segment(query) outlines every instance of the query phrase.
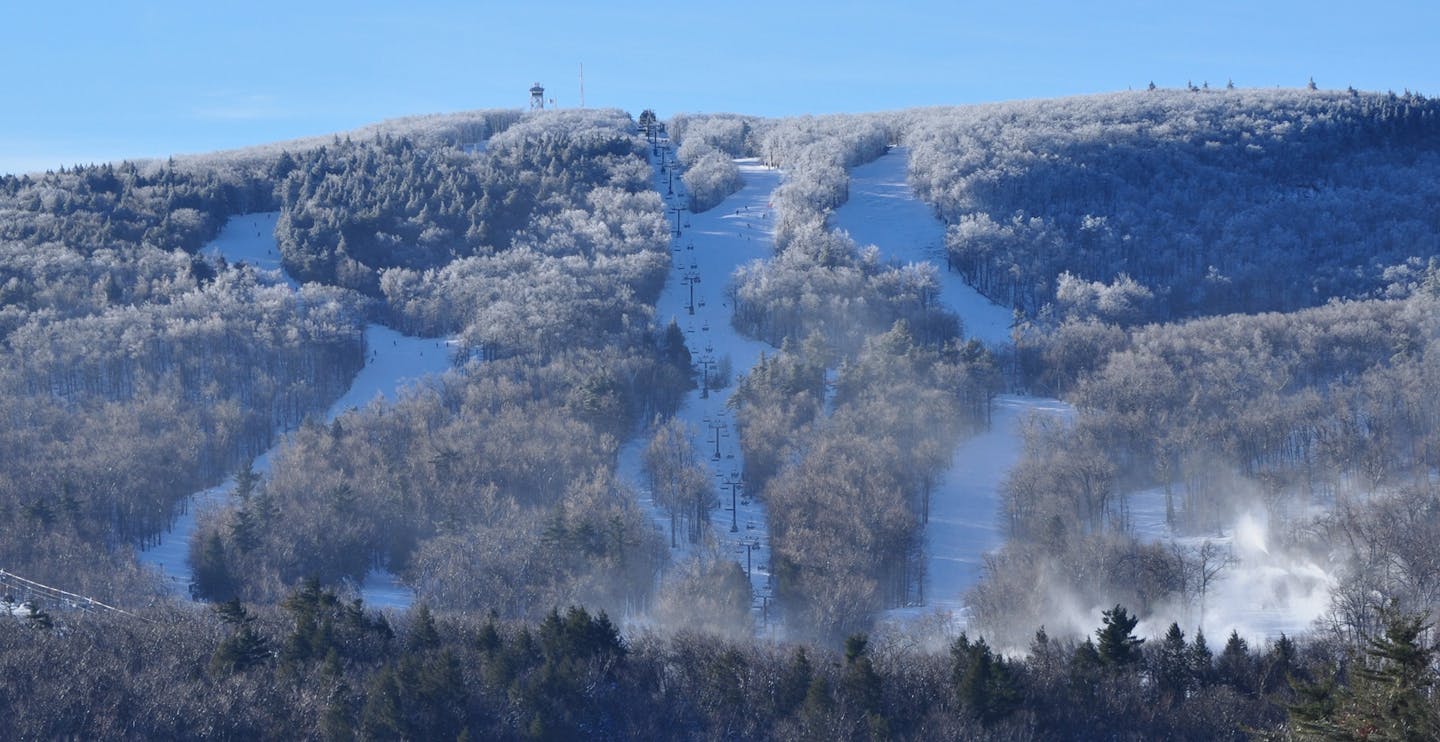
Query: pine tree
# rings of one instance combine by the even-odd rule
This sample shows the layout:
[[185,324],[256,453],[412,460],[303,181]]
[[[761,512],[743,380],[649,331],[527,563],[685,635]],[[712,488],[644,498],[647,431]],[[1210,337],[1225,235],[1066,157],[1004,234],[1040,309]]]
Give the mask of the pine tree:
[[1431,696],[1438,679],[1434,667],[1436,647],[1423,638],[1430,628],[1422,616],[1411,616],[1387,611],[1385,634],[1381,637],[1368,639],[1363,658],[1356,662],[1348,689],[1337,685],[1333,677],[1316,684],[1296,683],[1298,700],[1289,707],[1291,722],[1298,738],[1324,740],[1398,740],[1407,742],[1440,739],[1440,710]]
[[210,669],[214,675],[226,675],[247,670],[268,661],[272,655],[268,641],[252,627],[253,620],[237,598],[214,606],[213,610],[226,624],[235,627],[235,631],[217,647],[211,658]]
[[190,560],[193,570],[192,592],[198,597],[220,600],[229,598],[234,596],[237,586],[230,572],[227,554],[219,534],[212,532],[197,544],[192,542]]
[[1362,718],[1376,729],[1371,739],[1426,740],[1440,739],[1440,713],[1430,695],[1437,680],[1433,661],[1437,649],[1424,638],[1430,627],[1422,616],[1395,615],[1388,620],[1383,637],[1369,639],[1366,651],[1369,663],[1355,670],[1354,690]]
[[214,604],[212,609],[224,623],[234,626],[240,626],[254,621],[237,597],[230,600]]
[[415,607],[413,612],[408,640],[408,649],[412,652],[424,652],[440,645],[440,637],[434,619],[428,607],[424,602]]
[[330,695],[330,697],[320,721],[320,732],[323,739],[339,741],[356,739],[353,712],[345,697],[343,685]]
[[1296,683],[1295,688],[1295,699],[1288,707],[1289,724],[1296,739],[1335,740],[1348,739],[1331,721],[1338,710],[1342,690],[1332,674],[1316,683]]
[[1253,666],[1246,641],[1238,635],[1237,631],[1232,631],[1217,664],[1217,678],[1219,682],[1243,693],[1255,691],[1253,680]]
[[843,679],[843,686],[846,697],[852,700],[858,708],[867,714],[878,714],[881,708],[881,679],[867,654],[868,648],[868,639],[865,635],[857,634],[849,637],[846,641],[845,648],[846,670]]
[[212,655],[210,666],[212,674],[223,675],[244,671],[264,663],[271,657],[268,641],[249,625],[243,625],[232,636],[223,641]]
[[233,521],[230,525],[231,540],[242,554],[250,552],[259,544],[258,531],[253,518],[247,508],[242,505],[234,511]]
[[465,724],[467,689],[459,660],[451,650],[445,650],[433,656],[420,667],[414,681],[414,698],[406,704],[412,711],[414,736],[419,739],[454,739],[463,731]]
[[1133,631],[1139,621],[1138,617],[1132,617],[1125,608],[1117,604],[1113,609],[1102,612],[1102,627],[1096,631],[1098,657],[1104,665],[1114,668],[1124,668],[1138,663],[1142,657],[1141,647],[1145,640],[1134,636]]
[[1208,686],[1214,682],[1214,658],[1206,640],[1203,629],[1197,627],[1196,633],[1190,648],[1190,661],[1192,677],[1196,686]]
[[1265,672],[1261,682],[1261,690],[1267,694],[1293,686],[1297,670],[1297,651],[1294,641],[1282,632],[1272,647]]
[[259,480],[258,474],[253,469],[253,459],[246,459],[234,476],[235,486],[235,494],[243,503],[248,501],[253,492]]
[[804,647],[797,647],[790,663],[785,669],[778,681],[775,694],[777,711],[780,715],[788,714],[803,703],[813,677],[813,668]]
[[1077,646],[1071,658],[1071,668],[1073,673],[1084,673],[1093,672],[1103,666],[1103,662],[1093,640],[1087,636],[1084,642]]
[[492,656],[502,647],[502,641],[495,623],[493,614],[482,627],[477,637],[477,645],[481,652],[488,657]]
[[1157,689],[1162,699],[1173,706],[1182,702],[1188,691],[1191,672],[1191,656],[1183,632],[1173,621],[1156,652],[1154,678]]
[[400,681],[394,668],[386,666],[373,675],[361,716],[362,729],[368,738],[377,739],[402,739],[407,737],[402,702]]
[[802,727],[812,730],[811,738],[822,739],[818,731],[825,728],[827,722],[834,713],[835,703],[831,693],[830,685],[823,674],[816,674],[812,680],[806,692],[804,701],[799,714]]
[[995,655],[983,639],[971,643],[963,632],[952,646],[952,677],[957,698],[966,711],[987,726],[1010,715],[1020,704],[1021,696],[1013,671],[1003,657]]

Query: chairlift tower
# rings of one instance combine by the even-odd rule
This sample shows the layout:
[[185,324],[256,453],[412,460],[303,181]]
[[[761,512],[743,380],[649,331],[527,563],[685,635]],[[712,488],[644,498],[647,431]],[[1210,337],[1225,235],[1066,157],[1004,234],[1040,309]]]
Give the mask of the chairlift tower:
[[545,105],[544,89],[539,82],[535,82],[530,89],[530,110],[535,111],[544,109]]

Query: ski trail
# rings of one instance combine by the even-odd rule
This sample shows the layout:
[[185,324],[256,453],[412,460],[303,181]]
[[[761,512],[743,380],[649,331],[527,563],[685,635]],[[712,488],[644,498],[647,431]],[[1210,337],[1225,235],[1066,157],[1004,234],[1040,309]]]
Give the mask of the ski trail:
[[[365,327],[365,363],[345,393],[330,406],[324,417],[327,424],[348,410],[364,407],[376,398],[393,403],[403,388],[428,375],[442,372],[451,367],[448,339],[410,337],[382,325],[371,324]],[[225,504],[235,487],[233,475],[221,483],[190,495],[182,506],[182,512],[157,544],[139,553],[139,561],[158,569],[175,596],[190,599],[191,572],[187,559],[190,538],[196,528],[198,512]],[[299,285],[282,269],[274,232],[278,211],[232,217],[218,236],[202,250],[207,254],[220,255],[231,264],[243,262],[298,289]],[[413,592],[397,582],[390,572],[377,568],[359,589],[366,603],[376,607],[406,608],[413,600]],[[275,446],[255,458],[253,468],[258,475],[269,472],[271,456],[283,441],[277,440]]]
[[[985,554],[1003,545],[1003,533],[998,521],[999,487],[1022,451],[1021,422],[1030,414],[1072,417],[1075,410],[1059,400],[1005,395],[997,399],[991,430],[961,442],[953,453],[952,462],[935,492],[925,539],[926,570],[925,605],[892,610],[886,616],[903,623],[937,613],[949,615],[957,629],[965,624],[964,593],[979,581]],[[1223,549],[1237,561],[1218,576],[1203,616],[1203,628],[1212,636],[1226,636],[1233,628],[1252,641],[1264,641],[1281,633],[1304,634],[1326,610],[1335,577],[1307,557],[1278,553],[1253,545],[1262,542],[1267,529],[1249,512],[1239,514],[1235,523],[1212,537],[1179,536],[1166,523],[1163,487],[1127,495],[1127,507],[1132,530],[1141,540],[1167,542],[1182,548],[1199,548],[1206,540]],[[1011,312],[990,302],[945,268],[944,229],[929,206],[915,198],[906,181],[907,151],[896,147],[890,153],[851,171],[850,200],[835,213],[834,225],[849,232],[860,244],[876,244],[885,255],[903,262],[931,261],[940,270],[942,301],[961,316],[967,336],[978,338],[993,348],[1008,344]],[[1172,618],[1181,622],[1201,620],[1200,615],[1166,616],[1141,627],[1157,635]]]
[[[980,580],[984,556],[1004,544],[998,516],[1000,486],[1023,452],[1022,422],[1030,415],[1072,416],[1074,410],[1057,399],[1004,395],[995,399],[991,429],[961,441],[952,453],[951,464],[934,488],[925,538],[924,604],[886,611],[886,618],[908,622],[938,612],[964,624],[964,594]],[[848,201],[833,213],[833,226],[849,233],[860,245],[876,245],[888,258],[904,263],[928,262],[938,267],[942,303],[960,316],[966,336],[976,338],[995,349],[1009,345],[1012,311],[994,304],[965,283],[958,273],[945,271],[944,228],[928,205],[917,199],[906,181],[907,151],[899,146],[872,162],[852,169]]]
[[[674,178],[673,194],[668,172],[661,174],[661,160],[669,157],[668,141],[662,138],[660,149],[652,151],[657,189],[665,199],[672,228],[672,269],[657,304],[656,321],[663,328],[673,318],[683,330],[699,376],[701,361],[719,362],[727,357],[732,367],[730,384],[719,390],[696,389],[689,393],[676,415],[692,428],[695,446],[721,494],[719,507],[711,512],[711,522],[702,543],[691,544],[681,532],[671,553],[676,562],[710,553],[736,561],[749,575],[758,625],[771,624],[769,605],[773,590],[767,517],[764,504],[747,496],[742,488],[733,493],[724,483],[743,479],[743,463],[738,444],[739,437],[727,405],[734,388],[734,380],[754,366],[762,352],[775,353],[769,344],[742,336],[731,326],[731,311],[725,290],[735,269],[749,261],[772,257],[773,233],[769,206],[771,194],[780,181],[780,172],[762,166],[754,157],[736,160],[746,184],[716,207],[697,214],[690,212],[679,178]],[[647,430],[621,446],[618,465],[619,475],[639,490],[642,502],[669,543],[671,523],[668,511],[655,501],[641,463],[651,432]]]
[[895,146],[890,152],[871,162],[854,168],[850,173],[849,200],[834,212],[833,226],[845,230],[860,245],[876,245],[888,257],[903,263],[932,263],[938,270],[941,287],[939,300],[962,318],[965,337],[977,339],[995,349],[1011,344],[1012,310],[993,303],[965,282],[959,273],[946,270],[945,225],[936,219],[933,209],[915,196],[907,181],[908,150]]

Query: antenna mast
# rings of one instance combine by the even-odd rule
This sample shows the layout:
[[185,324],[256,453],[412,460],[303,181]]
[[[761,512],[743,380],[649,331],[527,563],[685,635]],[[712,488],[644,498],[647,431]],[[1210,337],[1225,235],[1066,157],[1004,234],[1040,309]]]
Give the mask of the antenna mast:
[[579,104],[582,109],[585,107],[584,96],[584,80],[583,61],[579,66]]

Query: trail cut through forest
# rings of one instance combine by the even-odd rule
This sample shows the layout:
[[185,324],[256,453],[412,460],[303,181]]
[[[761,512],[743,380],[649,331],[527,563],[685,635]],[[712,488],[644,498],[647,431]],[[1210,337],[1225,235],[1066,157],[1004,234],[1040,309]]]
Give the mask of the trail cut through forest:
[[[1068,416],[1074,411],[1059,399],[1004,394],[995,400],[990,429],[961,441],[952,454],[951,464],[933,490],[928,522],[925,528],[923,604],[888,610],[887,617],[903,621],[942,612],[962,626],[964,622],[964,594],[979,580],[985,554],[1000,547],[1004,537],[998,521],[999,489],[1024,445],[1021,423],[1029,414]],[[996,351],[1010,344],[1011,311],[986,299],[966,283],[957,272],[945,270],[944,224],[935,217],[932,209],[917,198],[906,180],[908,150],[897,146],[881,157],[850,172],[850,199],[834,213],[834,226],[849,233],[860,245],[876,245],[888,259],[905,263],[931,263],[939,269],[940,293],[936,299],[960,317],[965,337],[977,339]]]
[[[745,476],[738,435],[728,404],[737,378],[752,368],[763,354],[776,352],[769,344],[743,336],[733,327],[726,289],[737,266],[772,256],[771,194],[781,181],[781,173],[751,158],[735,160],[745,185],[713,208],[694,214],[677,172],[670,174],[676,165],[668,139],[660,138],[652,153],[657,189],[665,200],[672,226],[672,268],[656,306],[656,320],[664,327],[673,319],[681,330],[699,373],[698,386],[688,394],[675,416],[687,426],[693,445],[720,495],[715,507],[706,509],[707,522],[681,524],[673,540],[671,511],[659,502],[643,466],[644,452],[654,431],[646,429],[621,448],[618,465],[621,476],[634,485],[672,548],[673,567],[703,556],[732,560],[747,572],[757,625],[764,627],[774,618],[770,603],[774,585],[770,567],[770,547],[765,506],[743,489]],[[717,372],[726,376],[715,389]]]
[[[327,409],[324,423],[329,424],[346,411],[365,406],[378,396],[392,402],[402,388],[427,375],[443,372],[451,367],[449,339],[411,337],[379,324],[369,324],[365,331],[365,364],[353,380],[348,390]],[[224,505],[236,489],[234,474],[223,482],[189,496],[172,526],[154,545],[139,554],[141,562],[159,570],[176,595],[190,598],[191,569],[187,562],[190,539],[197,526],[197,516],[205,509]],[[217,237],[202,250],[207,254],[218,254],[230,263],[247,263],[297,288],[299,284],[282,269],[274,232],[278,211],[232,217]],[[405,608],[411,604],[414,594],[385,569],[375,569],[367,578],[360,591],[366,603],[375,607]],[[252,467],[256,475],[268,473],[271,456],[283,441],[277,439],[275,446],[255,458]]]

